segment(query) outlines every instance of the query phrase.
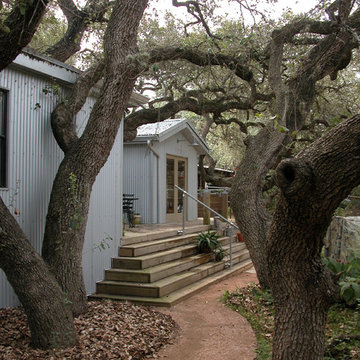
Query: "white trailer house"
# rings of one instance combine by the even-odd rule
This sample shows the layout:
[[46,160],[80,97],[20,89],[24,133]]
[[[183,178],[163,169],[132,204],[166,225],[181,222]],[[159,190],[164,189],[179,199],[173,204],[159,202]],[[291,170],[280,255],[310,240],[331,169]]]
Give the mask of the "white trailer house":
[[[37,251],[41,253],[41,248],[47,210],[52,183],[63,155],[53,136],[50,124],[50,114],[59,100],[58,91],[64,94],[75,81],[79,73],[77,69],[47,57],[40,56],[29,50],[25,50],[5,69],[0,74],[0,195],[15,217]],[[87,293],[95,292],[95,283],[103,278],[104,269],[110,267],[111,257],[116,256],[120,241],[122,224],[122,170],[123,130],[121,126],[113,149],[107,162],[96,179],[92,193],[83,256],[83,268]],[[19,305],[17,298],[9,284],[4,273],[0,269],[0,307]],[[95,100],[94,96],[90,96],[76,118],[77,131],[81,133],[86,123]],[[133,94],[130,106],[136,106],[147,101],[145,97]],[[101,252],[98,245],[104,240],[110,246]]]
[[[171,119],[162,122],[143,125],[137,129],[137,136],[133,141],[124,143],[124,193],[133,194],[137,199],[134,204],[134,210],[141,215],[142,223],[155,223],[180,222],[182,217],[181,211],[183,206],[181,192],[176,189],[175,184],[197,197],[198,181],[198,172],[197,167],[199,155],[208,153],[209,149],[204,141],[186,119]],[[195,201],[185,199],[186,220],[193,220],[197,218],[197,205]]]

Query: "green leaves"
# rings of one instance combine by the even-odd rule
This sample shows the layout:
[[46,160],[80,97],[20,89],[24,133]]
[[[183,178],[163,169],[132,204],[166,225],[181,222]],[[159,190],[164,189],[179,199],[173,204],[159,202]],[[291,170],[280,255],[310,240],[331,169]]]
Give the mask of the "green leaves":
[[355,255],[356,254],[352,254],[348,257],[347,261],[343,261],[339,259],[329,258],[324,258],[323,261],[326,266],[334,273],[339,275],[340,279],[339,284],[341,288],[340,295],[342,300],[349,306],[354,306],[357,302],[360,303],[360,258]]
[[348,277],[344,279],[346,280],[340,282],[339,285],[341,286],[341,290],[340,295],[345,302],[348,306],[352,306],[356,304],[356,302],[360,302],[360,282],[359,280],[355,278],[350,278]]
[[284,126],[279,124],[277,120],[277,116],[276,115],[274,122],[274,127],[278,132],[283,133],[288,133],[289,131],[289,129]]
[[19,10],[22,16],[24,16],[26,12],[27,7],[28,5],[32,5],[33,4],[33,0],[22,0],[18,2],[18,4]]
[[208,231],[209,232],[203,232],[199,234],[196,240],[198,251],[201,253],[210,253],[219,248],[220,244],[218,240],[219,237],[216,232],[212,232]]

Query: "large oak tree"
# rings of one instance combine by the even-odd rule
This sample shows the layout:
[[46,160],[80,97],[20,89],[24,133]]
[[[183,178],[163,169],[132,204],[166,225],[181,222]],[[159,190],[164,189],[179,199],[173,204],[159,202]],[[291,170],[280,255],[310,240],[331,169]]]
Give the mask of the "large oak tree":
[[[336,207],[352,188],[359,183],[358,175],[358,116],[341,126],[324,139],[316,143],[307,151],[299,155],[301,166],[296,165],[298,161],[282,163],[276,172],[282,196],[273,219],[264,206],[263,190],[265,175],[277,165],[293,136],[302,129],[309,118],[316,95],[316,85],[326,77],[335,80],[339,72],[350,64],[353,50],[359,47],[360,10],[349,1],[343,1],[340,8],[335,8],[340,2],[333,3],[330,20],[297,19],[272,31],[267,48],[254,50],[253,57],[264,65],[269,90],[264,94],[258,90],[262,81],[242,55],[235,57],[223,54],[219,51],[202,52],[200,48],[167,47],[150,51],[150,60],[163,61],[182,59],[201,67],[223,67],[224,71],[230,70],[249,87],[247,93],[240,87],[242,101],[229,100],[225,97],[213,99],[215,92],[222,93],[219,89],[214,91],[211,99],[205,96],[206,90],[192,89],[161,105],[140,111],[126,117],[126,128],[131,131],[143,121],[156,122],[185,110],[202,115],[209,112],[217,121],[223,112],[231,109],[251,110],[261,101],[267,101],[270,105],[271,118],[256,135],[248,135],[245,141],[246,149],[232,185],[231,195],[234,214],[250,252],[261,286],[273,289],[276,302],[274,359],[321,359],[323,351],[325,318],[330,304],[335,301],[338,291],[336,284],[322,264],[320,258],[323,237]],[[305,47],[305,51],[297,52],[292,71],[284,71],[289,65],[287,55],[290,48]],[[331,165],[331,156],[342,158],[345,154],[349,155],[349,162],[336,161],[336,169]],[[192,11],[199,12],[192,1],[180,2]],[[347,136],[353,137],[354,143],[350,142],[353,151],[346,151]],[[292,185],[298,179],[302,185],[293,189]],[[335,182],[331,183],[331,171],[336,172]],[[295,193],[286,194],[286,185]],[[209,36],[214,35],[206,29]]]
[[[28,316],[33,346],[42,347],[74,345],[76,339],[71,313],[78,314],[86,311],[86,295],[83,283],[81,268],[81,257],[91,190],[97,174],[106,161],[111,149],[133,88],[138,71],[138,66],[127,59],[137,53],[137,27],[147,4],[146,0],[119,1],[114,4],[104,38],[104,61],[100,65],[95,65],[81,76],[74,88],[73,93],[77,101],[59,104],[52,117],[53,128],[57,139],[65,154],[53,185],[46,226],[43,254],[48,266],[34,250],[5,205],[1,202],[0,232],[1,266],[23,305]],[[72,118],[80,108],[91,87],[103,74],[104,78],[101,94],[95,105],[83,134],[78,138],[71,128]],[[74,206],[74,194],[69,191],[69,174],[74,174],[78,182],[77,190],[75,195],[78,206]],[[75,215],[82,218],[74,233],[70,224]],[[3,62],[3,67],[10,63],[16,55],[12,51]],[[42,7],[39,15],[33,8],[28,16],[41,17]],[[85,83],[91,84],[85,89]],[[9,18],[16,9],[10,12]],[[32,38],[29,34],[28,41]]]
[[[70,98],[55,109],[51,120],[54,134],[65,155],[54,183],[46,226],[43,255],[61,287],[69,294],[74,314],[86,311],[86,301],[81,270],[81,253],[85,230],[91,188],[97,174],[107,158],[136,78],[140,73],[151,69],[151,65],[180,61],[176,64],[190,63],[200,69],[210,69],[214,74],[219,67],[231,80],[231,91],[215,85],[198,88],[193,84],[205,84],[200,73],[166,94],[159,105],[127,116],[125,126],[129,136],[134,136],[135,128],[145,122],[158,122],[185,110],[201,115],[210,114],[214,123],[236,122],[245,134],[249,125],[237,116],[227,117],[222,115],[231,110],[250,112],[256,111],[258,104],[264,104],[273,117],[266,122],[255,136],[248,135],[245,141],[246,150],[232,188],[233,205],[236,218],[245,239],[262,285],[272,287],[277,303],[276,328],[274,358],[307,358],[315,345],[309,337],[299,338],[300,347],[288,346],[285,340],[287,336],[301,336],[309,318],[290,318],[291,324],[286,328],[279,326],[293,308],[300,304],[302,311],[314,312],[319,315],[312,324],[312,332],[320,340],[324,325],[322,319],[332,298],[334,285],[324,270],[318,268],[319,244],[309,253],[306,246],[300,246],[306,261],[302,263],[307,275],[317,268],[320,279],[327,277],[320,288],[311,288],[314,297],[321,300],[317,308],[299,297],[308,283],[294,273],[293,262],[283,234],[289,235],[292,240],[302,236],[306,244],[308,238],[295,227],[284,225],[281,218],[287,216],[291,225],[294,215],[281,209],[289,209],[280,201],[273,223],[268,241],[266,236],[272,219],[265,209],[262,194],[264,176],[278,163],[283,150],[291,139],[291,134],[304,126],[314,100],[316,84],[328,75],[334,79],[339,71],[350,63],[352,50],[358,46],[357,35],[360,25],[359,10],[341,12],[327,21],[312,20],[308,18],[292,21],[272,32],[269,44],[235,55],[221,51],[222,39],[210,29],[199,1],[172,1],[175,6],[186,6],[188,10],[204,27],[207,39],[212,45],[207,52],[200,46],[182,46],[176,45],[145,49],[143,53],[135,56],[137,27],[147,1],[117,1],[106,31],[104,60],[94,65],[80,77]],[[79,139],[72,129],[72,119],[85,99],[90,88],[101,76],[105,76],[102,93],[83,134]],[[72,14],[88,23],[89,19],[101,20],[107,10],[106,2],[96,2],[96,15],[90,16],[88,7],[85,15],[76,10],[71,0],[60,1],[70,24],[66,37],[74,40],[72,29],[77,29],[79,37],[88,27],[70,18]],[[284,71],[288,63],[286,55],[291,47],[295,47],[310,45],[297,54],[294,71]],[[281,288],[274,285],[279,265],[283,262],[283,274],[280,285],[290,289],[287,293],[291,301],[282,303]],[[296,176],[296,167],[288,164],[278,169],[279,186],[281,182],[281,174],[290,183]],[[78,182],[76,201],[81,206],[73,206],[73,196],[66,187],[70,173],[74,173]],[[47,52],[63,60],[76,51],[78,45],[65,41],[73,50],[56,52],[60,47],[49,48]],[[327,212],[325,217],[319,217],[322,226],[311,228],[314,238],[320,239],[331,215]],[[308,152],[313,173],[320,163]],[[74,230],[69,224],[74,217],[83,219]],[[7,250],[9,234],[0,232]],[[322,343],[313,351],[321,357]],[[283,251],[273,252],[275,242]],[[354,184],[349,182],[341,196]],[[338,138],[344,136],[344,132],[337,132]],[[185,87],[187,82],[191,85],[190,90]],[[303,320],[297,327],[294,322]],[[5,217],[7,208],[2,208]],[[70,237],[77,239],[72,244]],[[61,242],[61,251],[56,251]],[[324,294],[330,289],[330,296]]]

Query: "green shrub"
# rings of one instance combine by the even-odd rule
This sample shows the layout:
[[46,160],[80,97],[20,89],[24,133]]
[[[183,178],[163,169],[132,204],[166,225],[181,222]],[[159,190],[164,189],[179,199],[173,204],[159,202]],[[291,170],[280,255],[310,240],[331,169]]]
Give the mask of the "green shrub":
[[219,237],[216,232],[212,232],[208,231],[207,232],[203,232],[198,235],[196,240],[197,248],[200,253],[210,253],[217,249],[221,246],[218,240]]
[[338,274],[339,278],[339,284],[341,288],[340,295],[341,299],[349,306],[354,306],[358,303],[360,303],[360,258],[353,253],[347,258],[346,261],[338,259],[330,258],[324,258],[323,261],[325,264],[333,273]]
[[216,261],[220,261],[224,259],[224,257],[228,255],[226,250],[221,247],[221,245],[213,251],[214,256],[214,260]]

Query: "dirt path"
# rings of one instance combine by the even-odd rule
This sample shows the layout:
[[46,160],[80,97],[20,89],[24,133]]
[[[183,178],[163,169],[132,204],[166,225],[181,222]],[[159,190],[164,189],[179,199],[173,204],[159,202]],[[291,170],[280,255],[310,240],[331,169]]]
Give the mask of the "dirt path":
[[173,345],[169,345],[163,349],[157,354],[159,359],[176,360],[251,360],[255,359],[256,339],[251,327],[243,317],[223,305],[218,299],[227,290],[233,290],[239,287],[245,286],[251,282],[257,281],[254,270],[250,270],[231,277],[210,287],[173,307],[169,309],[160,308],[159,310],[164,313],[170,314],[180,327],[180,332],[178,337]]

